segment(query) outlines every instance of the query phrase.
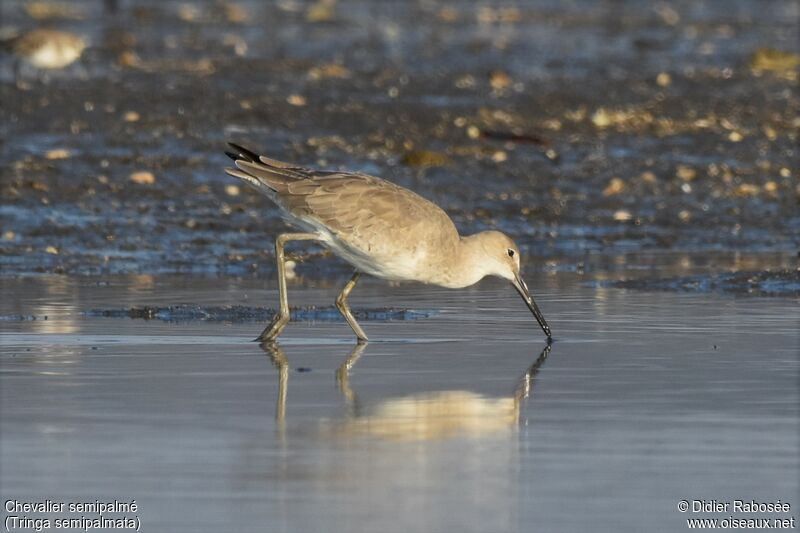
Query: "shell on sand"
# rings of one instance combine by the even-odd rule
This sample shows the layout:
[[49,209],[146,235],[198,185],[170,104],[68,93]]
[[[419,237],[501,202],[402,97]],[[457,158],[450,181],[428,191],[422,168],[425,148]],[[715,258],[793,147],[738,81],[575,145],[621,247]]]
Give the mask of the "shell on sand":
[[12,51],[16,56],[37,68],[48,69],[58,69],[68,66],[80,58],[87,45],[85,39],[78,35],[64,31],[48,29],[36,29],[17,37],[12,43]]

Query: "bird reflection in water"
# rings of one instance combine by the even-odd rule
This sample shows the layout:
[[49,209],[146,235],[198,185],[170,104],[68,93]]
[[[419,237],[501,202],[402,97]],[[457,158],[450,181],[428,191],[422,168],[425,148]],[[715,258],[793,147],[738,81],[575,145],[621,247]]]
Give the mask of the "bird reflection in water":
[[[490,397],[466,390],[458,390],[427,392],[384,400],[363,414],[359,407],[357,394],[350,382],[350,371],[366,349],[367,344],[357,344],[336,371],[336,380],[348,409],[348,416],[343,420],[325,422],[324,426],[335,436],[347,437],[362,435],[397,441],[434,441],[457,437],[477,438],[512,431],[518,426],[521,406],[531,393],[535,377],[550,353],[552,345],[548,343],[534,362],[525,371],[508,397]],[[279,388],[275,416],[279,432],[284,435],[285,427],[289,362],[283,350],[275,343],[266,343],[261,345],[279,372]]]

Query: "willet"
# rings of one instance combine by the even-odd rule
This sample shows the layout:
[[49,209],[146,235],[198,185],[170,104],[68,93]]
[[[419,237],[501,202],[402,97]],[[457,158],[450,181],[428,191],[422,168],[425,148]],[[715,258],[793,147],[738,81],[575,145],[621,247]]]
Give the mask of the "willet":
[[229,142],[234,151],[225,153],[235,161],[236,168],[225,168],[226,173],[243,180],[264,194],[280,207],[286,221],[304,232],[300,233],[285,233],[278,236],[275,244],[277,263],[280,307],[275,317],[256,340],[262,342],[276,340],[290,319],[286,285],[284,247],[288,241],[317,240],[355,268],[355,272],[336,299],[337,307],[361,342],[368,340],[366,335],[351,313],[347,299],[362,273],[388,280],[420,282],[450,288],[463,288],[474,284],[486,276],[495,276],[508,280],[521,296],[549,339],[552,333],[520,274],[520,252],[513,240],[499,231],[486,231],[462,237],[449,217],[441,208],[413,192],[383,179],[361,173],[311,170],[262,156]]

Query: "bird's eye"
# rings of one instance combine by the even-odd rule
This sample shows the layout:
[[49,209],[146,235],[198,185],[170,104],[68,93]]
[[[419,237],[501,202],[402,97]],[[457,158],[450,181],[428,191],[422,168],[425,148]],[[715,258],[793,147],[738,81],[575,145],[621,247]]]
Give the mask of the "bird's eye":
[[507,252],[509,256],[513,258],[515,254],[515,251],[512,249],[508,249]]

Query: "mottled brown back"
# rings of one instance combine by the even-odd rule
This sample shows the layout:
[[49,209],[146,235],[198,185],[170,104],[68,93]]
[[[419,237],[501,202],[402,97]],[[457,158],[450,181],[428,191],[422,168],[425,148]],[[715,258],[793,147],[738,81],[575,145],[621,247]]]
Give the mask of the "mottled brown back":
[[262,157],[254,161],[251,153],[237,155],[235,159],[237,168],[225,170],[230,174],[241,178],[256,186],[260,185],[268,189],[267,194],[293,217],[303,220],[313,220],[324,226],[348,245],[379,260],[385,254],[418,256],[422,252],[453,248],[459,239],[457,230],[445,212],[434,204],[409,190],[377,177],[359,173],[310,170]]

